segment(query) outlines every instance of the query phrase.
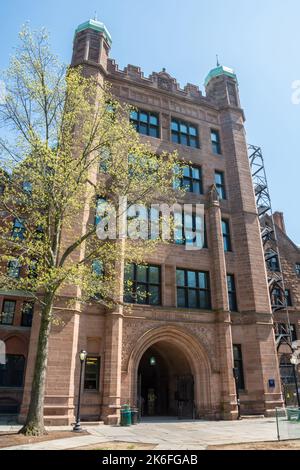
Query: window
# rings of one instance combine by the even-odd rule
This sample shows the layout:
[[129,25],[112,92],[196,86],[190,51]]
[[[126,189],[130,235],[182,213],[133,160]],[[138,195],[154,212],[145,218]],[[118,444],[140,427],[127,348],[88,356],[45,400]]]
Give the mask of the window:
[[180,178],[175,176],[174,185],[174,189],[180,187],[185,189],[185,191],[198,194],[203,194],[202,177],[202,171],[200,167],[190,166],[183,166],[182,176]]
[[241,345],[233,345],[234,366],[237,385],[238,390],[244,390],[245,388],[244,375],[243,366],[243,362]]
[[24,302],[23,305],[22,309],[21,326],[26,327],[31,327],[33,318],[34,304],[33,302]]
[[177,307],[185,308],[204,309],[211,309],[210,289],[209,276],[208,272],[191,271],[182,269],[176,269],[177,293]]
[[277,340],[281,335],[285,336],[289,336],[289,330],[288,325],[287,325],[284,323],[275,323],[275,336]]
[[224,174],[223,172],[215,171],[215,183],[219,197],[224,200],[226,199],[226,194],[224,178]]
[[107,147],[103,147],[100,152],[100,159],[99,168],[101,172],[106,173],[107,173],[110,165],[111,159],[111,153],[109,148]]
[[25,364],[25,360],[24,356],[20,355],[16,355],[6,354],[6,364],[0,364],[0,387],[15,388],[22,388],[23,384]]
[[34,233],[34,239],[37,240],[44,240],[45,238],[45,233],[44,229],[42,225],[38,225]]
[[159,266],[129,264],[125,268],[125,289],[124,302],[131,303],[154,305],[161,305],[161,271]]
[[93,274],[94,274],[98,277],[103,276],[104,271],[103,268],[103,262],[101,260],[97,259],[95,259],[92,263],[92,270]]
[[298,337],[297,339],[297,333],[296,326],[295,324],[291,324],[290,327],[291,330],[292,342],[297,341]]
[[159,239],[162,235],[162,220],[161,213],[158,206],[154,205],[150,207],[142,206],[138,204],[133,204],[128,206],[127,217],[127,234],[129,238],[134,239],[144,239],[155,240]]
[[[96,209],[95,220],[94,222],[96,226],[96,228],[100,222],[105,218],[109,219],[109,204],[106,199],[99,197],[97,197],[96,204]],[[108,220],[107,223],[104,227],[104,231],[108,231]]]
[[274,288],[271,294],[271,302],[273,306],[284,306],[283,292],[278,288]]
[[21,267],[19,262],[18,259],[15,259],[10,261],[9,260],[7,274],[10,278],[18,279],[20,276],[20,271]]
[[281,335],[286,336],[284,337],[290,336],[290,333],[291,333],[291,338],[293,342],[296,341],[297,341],[297,333],[295,324],[290,324],[290,331],[289,333],[289,328],[288,324],[282,323],[275,323],[275,335],[277,340]]
[[232,251],[231,241],[230,230],[229,221],[225,220],[222,220],[222,232],[223,236],[224,250],[225,252],[229,252]]
[[100,364],[100,357],[91,356],[87,356],[85,364],[84,386],[85,391],[86,390],[99,390],[99,386]]
[[171,124],[172,143],[180,144],[188,146],[195,148],[199,148],[199,143],[198,130],[196,126],[176,119],[172,119]]
[[288,289],[286,289],[285,292],[286,303],[288,307],[292,307],[294,305],[292,304],[291,291]]
[[0,324],[5,325],[12,325],[13,323],[16,306],[16,301],[10,300],[4,300],[3,302],[2,311],[0,319]]
[[299,277],[300,275],[300,263],[296,263],[295,268],[296,273]]
[[159,138],[160,133],[159,130],[159,119],[158,114],[153,113],[141,110],[135,110],[130,113],[130,120],[138,133],[149,136]]
[[23,240],[24,238],[25,230],[24,221],[21,219],[16,218],[14,220],[12,232],[12,237],[18,239]]
[[275,272],[279,272],[280,270],[279,264],[278,255],[276,252],[272,251],[268,251],[266,254],[266,260],[267,268],[271,271]]
[[219,155],[221,154],[221,149],[220,136],[219,131],[215,130],[211,130],[211,139],[212,149],[214,154]]
[[194,213],[189,213],[182,211],[183,212],[174,213],[174,240],[176,244],[187,245],[192,245],[202,249],[203,248],[207,248],[207,240],[205,219],[202,215]]
[[280,358],[280,375],[282,382],[285,386],[290,384],[294,386],[295,384],[294,366],[290,363],[291,355],[289,354],[282,354]]
[[22,185],[22,188],[24,192],[25,193],[30,196],[32,193],[32,183],[27,181],[24,181]]
[[229,307],[230,311],[235,312],[238,310],[237,307],[236,291],[235,284],[235,280],[234,275],[228,274],[227,277],[228,299],[229,297]]
[[98,301],[102,299],[103,301],[103,291],[100,286],[102,285],[104,274],[104,266],[103,261],[99,259],[94,259],[91,265],[91,270],[94,277],[94,291],[91,296],[91,300],[94,300]]
[[32,259],[29,264],[28,267],[28,275],[29,279],[36,279],[38,276],[38,261],[36,259]]

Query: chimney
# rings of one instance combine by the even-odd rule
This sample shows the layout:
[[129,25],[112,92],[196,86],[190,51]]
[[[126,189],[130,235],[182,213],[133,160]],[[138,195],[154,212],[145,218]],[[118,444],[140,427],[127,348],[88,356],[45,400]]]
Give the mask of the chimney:
[[282,212],[275,212],[274,215],[273,214],[275,224],[281,229],[281,231],[285,233],[286,235],[286,230],[285,226],[284,215]]

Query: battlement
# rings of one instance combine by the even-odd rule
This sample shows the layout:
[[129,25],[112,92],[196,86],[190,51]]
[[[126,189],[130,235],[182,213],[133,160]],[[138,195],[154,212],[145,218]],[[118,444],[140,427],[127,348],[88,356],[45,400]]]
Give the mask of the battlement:
[[136,82],[142,85],[148,86],[168,92],[176,94],[183,98],[191,98],[194,100],[200,100],[204,98],[201,91],[197,85],[187,83],[182,89],[175,78],[170,75],[165,69],[159,72],[153,72],[146,78],[140,67],[129,64],[122,71],[113,59],[108,59],[108,73],[116,78],[128,80]]

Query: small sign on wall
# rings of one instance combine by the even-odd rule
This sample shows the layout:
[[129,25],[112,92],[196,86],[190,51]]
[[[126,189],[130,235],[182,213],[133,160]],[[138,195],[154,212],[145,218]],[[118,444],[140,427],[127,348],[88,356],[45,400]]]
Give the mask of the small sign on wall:
[[275,380],[273,379],[269,379],[268,384],[269,384],[269,388],[275,388]]

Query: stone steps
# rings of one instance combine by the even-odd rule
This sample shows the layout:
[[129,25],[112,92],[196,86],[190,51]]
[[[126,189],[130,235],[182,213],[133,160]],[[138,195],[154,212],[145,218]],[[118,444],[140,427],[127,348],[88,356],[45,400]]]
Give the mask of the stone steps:
[[243,415],[239,418],[242,420],[250,420],[259,419],[263,419],[266,417],[263,415]]

